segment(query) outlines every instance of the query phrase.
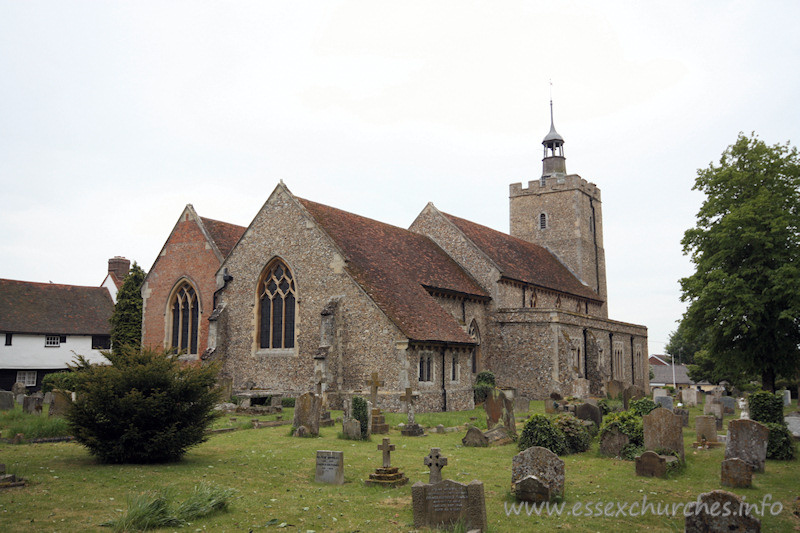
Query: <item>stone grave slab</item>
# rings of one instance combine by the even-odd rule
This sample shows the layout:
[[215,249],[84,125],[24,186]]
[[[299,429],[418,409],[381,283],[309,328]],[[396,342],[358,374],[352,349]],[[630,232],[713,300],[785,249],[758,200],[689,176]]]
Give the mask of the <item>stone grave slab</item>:
[[800,417],[796,416],[786,416],[784,419],[790,432],[795,440],[800,440]]
[[622,394],[623,406],[626,411],[630,406],[630,401],[643,398],[646,396],[645,391],[637,386],[631,385],[624,389]]
[[752,469],[745,461],[739,458],[733,458],[722,461],[721,466],[721,485],[734,488],[745,488],[752,486]]
[[43,397],[33,396],[25,396],[23,400],[23,412],[30,414],[41,414],[43,406]]
[[788,390],[784,390],[780,392],[782,393],[783,404],[785,406],[787,406],[791,405],[791,392]]
[[344,474],[343,451],[318,450],[316,454],[316,462],[315,481],[319,483],[324,483],[340,485],[344,483]]
[[343,433],[346,439],[353,440],[361,440],[361,430],[360,421],[356,419],[343,419]]
[[473,426],[469,426],[466,434],[464,438],[462,438],[462,445],[469,447],[484,447],[488,446],[488,440],[481,430]]
[[486,531],[487,522],[483,482],[475,480],[465,485],[452,480],[444,480],[435,484],[415,483],[412,487],[412,500],[414,523],[415,529],[426,528],[449,528],[462,522],[466,531]]
[[315,436],[319,435],[321,408],[321,397],[312,393],[305,393],[296,398],[295,403],[294,419],[292,424],[294,428],[305,427],[307,435]]
[[742,509],[742,501],[735,494],[720,490],[717,490],[702,494],[698,497],[699,505],[697,501],[690,503],[685,510],[685,533],[733,532],[740,533],[761,533],[761,524],[759,519],[755,517],[732,512],[726,515],[718,510],[723,509]]
[[673,410],[674,414],[681,417],[682,425],[684,427],[689,427],[689,409],[679,409],[677,408]]
[[736,403],[736,399],[730,396],[723,396],[719,398],[723,406],[723,414],[733,415],[735,413]]
[[672,396],[659,396],[653,399],[658,406],[667,409],[671,411],[674,409],[674,404]]
[[710,443],[714,443],[718,442],[716,422],[714,416],[698,415],[695,419],[696,435],[697,443],[702,443],[705,441]]
[[63,416],[69,408],[72,403],[71,393],[60,390],[53,390],[53,400],[48,411],[50,416]]
[[653,391],[652,398],[653,396],[653,401],[655,401],[660,397],[665,397],[669,395],[668,391],[666,389],[660,388],[654,388]]
[[9,410],[14,408],[14,394],[9,391],[0,391],[0,410]]
[[725,451],[725,459],[739,458],[748,463],[755,472],[764,472],[768,440],[769,430],[764,424],[751,420],[738,419],[729,421],[727,439]]
[[517,493],[516,485],[525,478],[531,476],[536,477],[536,483],[545,484],[549,490],[545,493],[551,498],[564,493],[565,475],[565,463],[555,453],[543,447],[533,446],[516,455],[512,460],[512,477],[511,482],[512,490],[519,500],[525,497],[534,497],[538,492],[529,492],[535,488],[535,483],[531,480]]
[[675,456],[667,455],[669,456],[660,455],[654,452],[648,450],[635,458],[635,471],[637,476],[650,477],[654,477],[665,478],[667,473],[668,464],[678,460]]
[[681,418],[665,408],[657,408],[643,418],[644,445],[647,450],[652,450],[667,449],[676,452],[681,461],[685,460]]
[[589,403],[582,403],[575,408],[575,415],[578,419],[591,421],[599,428],[602,422],[602,413],[598,406]]
[[499,446],[513,443],[513,440],[507,429],[503,426],[498,426],[484,433],[489,446]]
[[512,434],[516,434],[516,422],[514,416],[514,408],[513,401],[506,397],[505,393],[499,389],[493,389],[488,393],[483,406],[487,416],[487,428],[492,429],[500,423]]
[[688,407],[693,407],[698,405],[698,391],[694,389],[683,389],[681,392],[681,400],[684,405]]
[[600,440],[600,452],[604,455],[615,457],[619,457],[624,447],[629,444],[630,440],[628,436],[621,432],[618,428],[615,427],[604,433]]
[[613,399],[619,398],[623,393],[625,389],[625,385],[621,382],[617,380],[611,380],[606,383],[606,392],[607,396]]

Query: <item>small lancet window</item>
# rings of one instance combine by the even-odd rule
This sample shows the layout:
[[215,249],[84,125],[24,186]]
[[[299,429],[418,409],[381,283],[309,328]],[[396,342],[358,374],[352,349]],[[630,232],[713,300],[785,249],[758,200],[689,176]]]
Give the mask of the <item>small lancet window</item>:
[[545,213],[541,213],[539,216],[539,225],[540,229],[547,229],[548,225],[547,215]]

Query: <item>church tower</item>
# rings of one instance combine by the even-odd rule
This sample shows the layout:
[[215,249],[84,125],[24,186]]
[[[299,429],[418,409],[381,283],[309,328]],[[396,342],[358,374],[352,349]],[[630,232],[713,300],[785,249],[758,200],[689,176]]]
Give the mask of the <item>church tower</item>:
[[608,316],[605,264],[602,227],[602,212],[600,191],[595,184],[586,181],[576,174],[567,174],[563,147],[565,139],[556,131],[553,120],[553,104],[550,100],[551,123],[550,130],[542,142],[544,149],[542,177],[538,180],[528,182],[527,188],[523,188],[521,183],[510,184],[510,235],[543,246],[555,255],[582,282],[597,293],[604,302],[601,312],[603,317]]

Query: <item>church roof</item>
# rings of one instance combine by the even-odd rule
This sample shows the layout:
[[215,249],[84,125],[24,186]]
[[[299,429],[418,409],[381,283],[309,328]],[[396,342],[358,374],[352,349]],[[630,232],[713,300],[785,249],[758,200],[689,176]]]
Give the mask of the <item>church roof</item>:
[[429,294],[428,289],[459,293],[483,299],[490,297],[460,266],[429,238],[411,231],[303,199],[297,199],[344,253],[347,261],[346,269],[383,311],[409,339],[417,341],[432,341],[454,343],[475,343],[454,318]]
[[204,217],[199,217],[224,258],[227,256],[244,233],[247,228],[240,226]]
[[467,220],[443,213],[460,231],[488,256],[498,267],[504,277],[537,286],[597,301],[602,301],[596,292],[585,285],[549,251],[543,247]]
[[110,319],[114,305],[108,290],[104,287],[91,287],[29,282],[5,279],[0,279],[0,331],[15,333],[106,335],[110,334]]

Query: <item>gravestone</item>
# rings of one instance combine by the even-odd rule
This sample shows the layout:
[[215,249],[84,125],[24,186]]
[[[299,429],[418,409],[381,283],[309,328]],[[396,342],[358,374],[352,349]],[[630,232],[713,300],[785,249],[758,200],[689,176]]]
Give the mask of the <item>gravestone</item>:
[[318,436],[319,434],[321,407],[321,397],[312,393],[305,393],[296,398],[295,403],[294,419],[292,425],[298,429],[302,427],[306,427],[306,434],[313,436]]
[[345,418],[342,423],[343,425],[343,433],[346,439],[353,440],[361,440],[361,428],[360,421],[356,419],[350,418]]
[[800,416],[786,416],[784,419],[790,432],[795,440],[800,440]]
[[738,457],[748,463],[755,472],[763,472],[764,470],[768,442],[769,430],[764,424],[751,420],[738,419],[729,421],[725,453],[725,460]]
[[[518,499],[547,497],[547,501],[558,496],[563,496],[565,480],[565,463],[554,453],[546,448],[533,446],[516,455],[512,460],[512,477],[511,482],[512,490]],[[530,476],[537,479],[527,481],[517,490],[517,484]],[[540,484],[547,487],[548,491],[542,491]],[[543,501],[541,500],[526,500],[530,501]]]
[[487,526],[486,508],[483,483],[475,480],[466,485],[450,480],[445,480],[435,484],[415,483],[412,487],[412,501],[414,528],[449,528],[463,523],[465,531],[485,531]]
[[638,399],[644,398],[646,395],[644,390],[634,385],[631,385],[624,389],[622,395],[623,403],[623,407],[627,410],[630,406],[630,401]]
[[371,413],[372,414],[371,433],[380,434],[384,434],[389,432],[389,426],[385,420],[385,416],[379,407],[378,409],[378,388],[384,386],[385,382],[378,379],[378,374],[374,371],[369,382],[371,402],[373,406]]
[[514,416],[514,408],[513,401],[507,398],[503,391],[495,388],[488,393],[483,406],[487,416],[487,429],[492,429],[500,423],[512,434],[516,434],[516,422]]
[[443,467],[447,465],[448,461],[447,458],[442,456],[440,452],[440,448],[431,448],[429,455],[424,458],[424,464],[429,467],[430,474],[429,481],[430,484],[438,483],[442,481],[442,476],[441,471]]
[[0,410],[9,410],[14,408],[14,394],[9,391],[0,391]]
[[665,449],[673,451],[677,453],[681,461],[685,460],[681,418],[665,408],[658,408],[643,417],[644,447],[648,450],[654,450]]
[[665,478],[667,472],[668,464],[679,460],[675,457],[670,455],[668,456],[660,455],[653,451],[648,450],[635,458],[635,471],[637,476],[650,477],[654,477]]
[[344,466],[343,459],[343,451],[318,450],[316,456],[316,461],[315,482],[340,485],[344,483],[344,475],[343,470]]
[[722,461],[721,466],[721,485],[736,488],[745,488],[752,486],[752,469],[745,461],[739,458],[732,458]]
[[25,396],[23,400],[23,412],[30,414],[41,414],[43,405],[43,398],[38,396]]
[[488,440],[481,430],[473,426],[469,426],[466,434],[464,438],[462,438],[462,445],[469,447],[484,447],[488,446]]
[[698,391],[694,389],[688,388],[690,389],[683,389],[681,392],[681,399],[683,404],[688,407],[692,407],[697,406],[698,402]]
[[410,387],[405,389],[405,394],[400,397],[400,400],[406,403],[407,415],[407,424],[401,431],[402,436],[420,436],[424,435],[424,429],[415,422],[413,401],[418,397],[418,393],[415,393]]
[[[24,383],[20,382],[15,382],[12,386],[11,391],[15,397],[22,395],[27,395],[27,388]],[[22,402],[17,402],[20,403]]]
[[656,388],[652,390],[654,391],[652,396],[654,401],[657,401],[657,398],[669,396],[669,394],[667,390],[662,388]]
[[592,421],[598,429],[602,422],[602,413],[598,406],[588,403],[584,403],[577,406],[575,410],[575,415],[577,419]]
[[714,443],[718,442],[716,423],[713,416],[698,415],[695,419],[697,443],[702,443],[704,440],[708,442]]
[[791,405],[791,392],[788,390],[783,390],[782,392],[781,390],[783,401],[783,406],[787,406]]
[[719,511],[724,509],[737,510],[742,509],[742,501],[735,494],[720,490],[716,490],[708,493],[704,493],[699,496],[697,501],[691,503],[684,509],[685,521],[685,533],[733,532],[740,533],[760,533],[761,529],[760,519],[737,512],[724,513]]
[[674,406],[673,399],[671,396],[657,396],[654,400],[657,405],[668,410],[672,411]]
[[530,408],[530,399],[518,396],[513,399],[514,409],[515,413],[525,413],[529,412]]
[[613,427],[602,435],[600,442],[600,452],[604,455],[615,457],[619,457],[624,447],[629,444],[630,440],[628,436],[620,431],[617,427]]
[[65,414],[72,402],[71,396],[69,392],[60,390],[53,390],[53,400],[48,411],[50,416],[62,416]]
[[506,428],[499,424],[498,426],[484,433],[489,446],[499,446],[509,444],[513,442],[513,439]]
[[687,409],[674,409],[673,412],[676,415],[681,417],[682,425],[684,427],[689,427],[689,410]]
[[51,405],[53,396],[52,392],[48,392],[44,394],[43,404],[46,405]]
[[723,414],[729,414],[731,415],[735,413],[736,401],[734,397],[728,396],[721,396],[720,400],[723,406]]
[[611,380],[606,383],[606,393],[609,398],[616,399],[622,395],[625,389],[624,383],[616,380]]
[[390,444],[390,438],[383,438],[382,444],[377,446],[377,449],[382,452],[382,467],[376,468],[376,472],[369,475],[369,479],[364,481],[364,485],[373,486],[390,487],[392,488],[404,485],[408,482],[408,478],[396,467],[391,467],[390,453],[395,450],[395,445]]

